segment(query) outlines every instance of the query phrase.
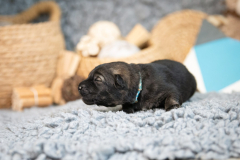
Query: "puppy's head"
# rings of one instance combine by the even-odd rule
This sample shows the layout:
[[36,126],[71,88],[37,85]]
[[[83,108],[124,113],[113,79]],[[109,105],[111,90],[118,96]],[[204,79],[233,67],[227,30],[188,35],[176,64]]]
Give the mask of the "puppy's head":
[[129,98],[129,92],[132,92],[131,87],[132,80],[134,80],[130,65],[126,63],[122,62],[115,62],[111,63],[108,63],[97,66],[96,68],[92,70],[87,79],[79,84],[79,92],[82,96],[84,102],[89,105],[95,104],[110,107],[123,104],[130,99],[131,99],[131,95]]

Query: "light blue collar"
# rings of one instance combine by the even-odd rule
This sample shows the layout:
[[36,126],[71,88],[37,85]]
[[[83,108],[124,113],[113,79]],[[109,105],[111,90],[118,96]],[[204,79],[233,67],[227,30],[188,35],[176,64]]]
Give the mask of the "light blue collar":
[[139,83],[138,92],[137,92],[135,100],[133,103],[133,104],[138,102],[138,98],[140,93],[142,89],[142,79],[140,71],[139,73],[140,78]]

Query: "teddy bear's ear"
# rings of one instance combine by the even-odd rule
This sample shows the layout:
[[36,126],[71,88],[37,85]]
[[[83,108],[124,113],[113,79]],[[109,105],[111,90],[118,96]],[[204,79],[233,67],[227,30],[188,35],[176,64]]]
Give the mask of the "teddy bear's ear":
[[125,88],[126,84],[121,75],[120,74],[116,74],[115,77],[115,84],[116,88],[122,89]]

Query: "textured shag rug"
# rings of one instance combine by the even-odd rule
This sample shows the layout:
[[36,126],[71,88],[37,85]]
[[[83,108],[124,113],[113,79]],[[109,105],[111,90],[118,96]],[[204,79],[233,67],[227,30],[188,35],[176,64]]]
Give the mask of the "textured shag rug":
[[213,93],[205,94],[201,94],[197,93],[187,102],[183,104],[181,108],[166,112],[160,109],[152,110],[131,114],[127,114],[121,111],[105,112],[96,110],[106,109],[93,106],[89,107],[80,100],[59,107],[37,108],[26,109],[23,113],[18,113],[7,110],[0,110],[0,159],[36,159],[40,160],[49,159],[80,160],[90,159],[103,160],[107,159],[116,160],[134,159],[138,160],[151,159],[199,158],[204,159],[226,159],[232,157],[240,157],[240,93],[224,94]]

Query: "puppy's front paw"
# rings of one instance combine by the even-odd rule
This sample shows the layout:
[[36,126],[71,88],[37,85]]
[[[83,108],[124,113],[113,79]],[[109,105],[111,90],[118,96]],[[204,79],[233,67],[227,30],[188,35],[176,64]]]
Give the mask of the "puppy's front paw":
[[135,112],[134,107],[134,105],[132,104],[123,104],[122,106],[122,110],[127,113],[134,113]]
[[134,109],[132,108],[123,108],[123,111],[127,113],[134,113]]

